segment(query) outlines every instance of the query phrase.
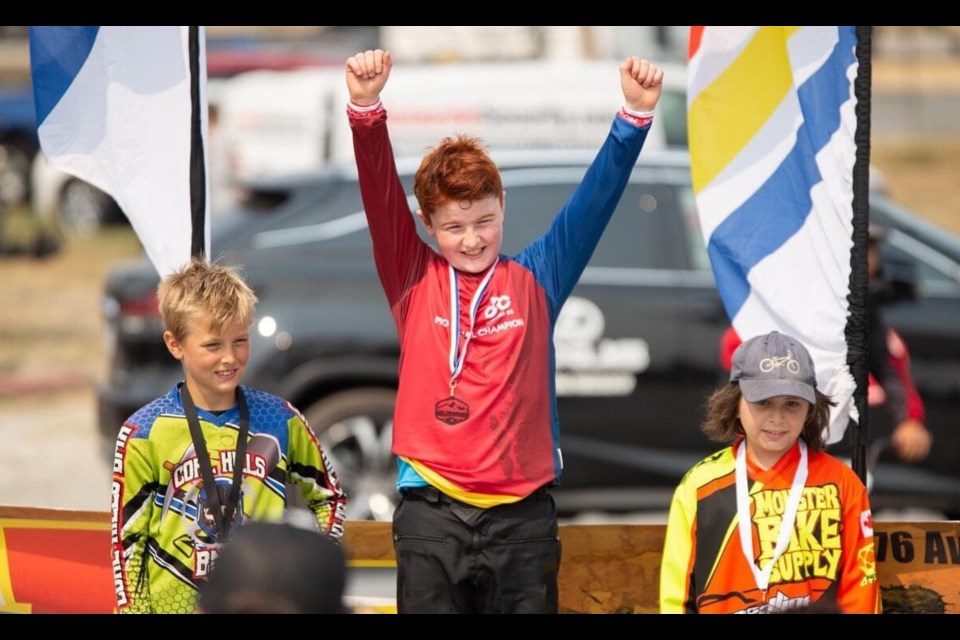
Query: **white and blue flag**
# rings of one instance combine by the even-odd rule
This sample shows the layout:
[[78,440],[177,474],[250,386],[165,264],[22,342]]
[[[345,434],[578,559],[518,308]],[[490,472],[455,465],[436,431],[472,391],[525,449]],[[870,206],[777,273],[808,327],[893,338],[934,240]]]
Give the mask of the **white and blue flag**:
[[856,386],[848,364],[845,330],[850,312],[848,299],[853,241],[853,170],[856,157],[856,124],[854,82],[858,71],[856,27],[832,26],[759,27],[755,26],[691,27],[688,110],[692,176],[701,225],[720,294],[733,325],[742,340],[775,329],[798,338],[809,348],[817,367],[818,388],[836,401],[827,442],[840,441],[850,418],[858,419],[853,397]]
[[209,191],[205,152],[207,136],[206,69],[203,28],[179,26],[30,26],[31,65],[40,143],[48,163],[96,186],[113,197],[129,219],[146,252],[162,277],[201,252],[209,257]]

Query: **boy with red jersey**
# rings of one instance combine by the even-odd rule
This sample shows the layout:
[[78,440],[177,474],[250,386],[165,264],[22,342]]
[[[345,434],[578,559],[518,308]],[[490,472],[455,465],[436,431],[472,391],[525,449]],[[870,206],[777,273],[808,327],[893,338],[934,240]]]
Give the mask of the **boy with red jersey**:
[[400,461],[397,486],[404,498],[394,514],[394,537],[398,566],[398,608],[400,612],[556,612],[560,549],[555,506],[548,490],[561,472],[552,333],[560,309],[577,282],[621,196],[644,141],[661,91],[663,71],[634,56],[620,64],[620,78],[625,100],[608,137],[580,185],[546,232],[513,258],[501,255],[505,194],[496,166],[476,139],[463,136],[445,139],[424,158],[414,180],[420,222],[437,244],[439,253],[419,238],[395,164],[380,96],[392,68],[391,54],[377,49],[349,57],[345,70],[350,99],[348,108],[363,200],[374,247],[375,260],[402,346],[392,446]]

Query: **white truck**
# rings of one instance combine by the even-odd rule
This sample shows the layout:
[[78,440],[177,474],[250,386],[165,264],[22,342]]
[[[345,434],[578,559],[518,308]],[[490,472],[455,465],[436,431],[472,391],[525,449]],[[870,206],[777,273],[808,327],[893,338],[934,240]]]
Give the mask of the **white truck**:
[[[396,65],[382,97],[389,114],[391,138],[396,156],[420,156],[443,137],[459,132],[480,137],[491,149],[564,148],[599,148],[613,116],[622,103],[617,60],[591,61],[484,63],[419,66]],[[329,163],[353,163],[353,150],[345,112],[347,97],[342,67],[289,72],[261,71],[243,74],[230,80],[220,91],[220,143],[232,177],[241,180],[291,172],[310,171]],[[684,67],[668,67],[665,74],[665,89],[647,145],[686,147],[686,83]]]
[[[431,65],[396,65],[383,95],[396,156],[420,157],[443,137],[460,132],[480,137],[491,150],[543,148],[599,148],[622,98],[617,60],[541,61]],[[353,163],[352,142],[345,112],[347,99],[343,67],[286,71],[251,71],[209,83],[208,94],[218,114],[210,129],[209,175],[213,213],[226,209],[233,203],[235,186],[249,180],[284,174],[314,171],[330,163]],[[47,166],[39,153],[32,171],[33,206],[40,216],[60,220],[68,234],[94,233],[101,223],[122,215],[113,200],[89,184]],[[682,65],[665,66],[665,88],[647,147],[686,146],[686,74]]]

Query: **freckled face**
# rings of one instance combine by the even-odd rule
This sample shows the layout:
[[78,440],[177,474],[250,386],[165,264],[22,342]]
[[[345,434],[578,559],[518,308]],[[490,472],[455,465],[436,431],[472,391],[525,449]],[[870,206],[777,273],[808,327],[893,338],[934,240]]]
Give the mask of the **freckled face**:
[[434,212],[429,220],[421,212],[420,217],[429,235],[435,238],[441,255],[456,269],[468,273],[481,273],[492,265],[500,251],[502,243],[504,211],[500,198],[490,197],[481,200],[469,201],[449,201]]

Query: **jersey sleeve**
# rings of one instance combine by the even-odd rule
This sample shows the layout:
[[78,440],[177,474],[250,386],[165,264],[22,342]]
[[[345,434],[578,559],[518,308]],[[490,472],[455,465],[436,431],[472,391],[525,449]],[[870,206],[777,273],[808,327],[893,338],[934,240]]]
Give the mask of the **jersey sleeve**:
[[837,603],[845,613],[881,613],[881,605],[879,583],[876,566],[872,515],[866,489],[851,470],[843,479],[844,493],[843,503],[842,558],[842,566],[837,599]]
[[669,512],[661,561],[659,601],[660,605],[660,613],[696,613],[695,592],[693,582],[695,555],[694,539],[696,535],[696,496],[690,483],[682,482],[675,491]]
[[904,341],[896,331],[888,327],[887,334],[887,342],[890,367],[903,386],[906,406],[906,415],[908,419],[916,420],[923,423],[926,417],[924,403],[914,383],[911,371],[911,364],[909,352]]
[[542,236],[531,242],[515,259],[532,272],[546,292],[555,316],[579,280],[622,196],[649,130],[649,124],[638,126],[618,116],[611,126],[611,130],[580,184],[554,218],[550,226]]
[[907,419],[907,412],[906,391],[902,377],[895,371],[890,352],[887,337],[889,329],[881,314],[881,310],[872,308],[869,317],[870,347],[869,358],[869,372],[881,386],[885,396],[884,407],[893,420],[895,425]]
[[405,300],[405,293],[415,284],[434,251],[417,235],[416,224],[407,201],[407,197],[397,171],[392,148],[388,133],[386,110],[381,106],[372,111],[362,112],[348,109],[348,119],[353,132],[353,141],[361,195],[372,240],[376,267],[391,308],[395,315],[403,309],[397,306]]
[[297,414],[289,419],[289,433],[288,470],[294,484],[298,486],[300,493],[309,509],[316,515],[319,531],[338,543],[342,537],[347,498],[338,481],[335,472],[318,440],[301,415]]
[[158,475],[151,453],[151,443],[148,439],[130,437],[129,427],[124,424],[117,442],[111,494],[111,526],[112,560],[115,592],[118,610],[122,613],[136,613],[151,612],[150,586],[147,574],[147,545],[149,537],[149,528],[158,480]]

